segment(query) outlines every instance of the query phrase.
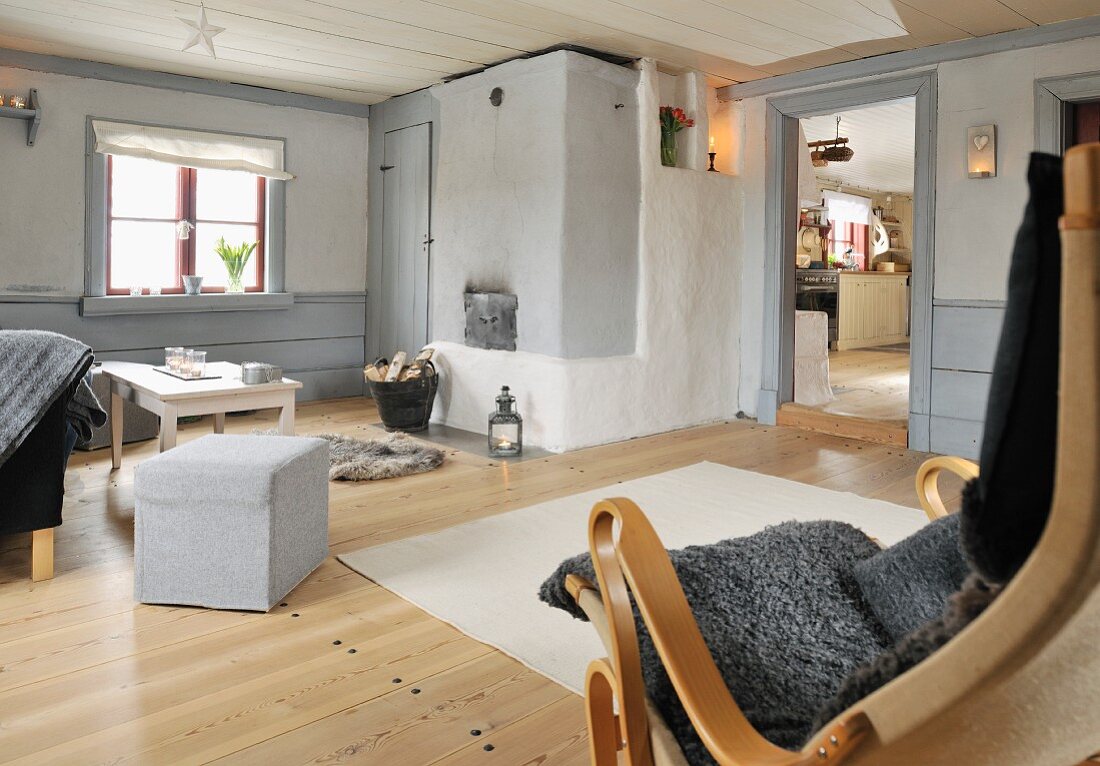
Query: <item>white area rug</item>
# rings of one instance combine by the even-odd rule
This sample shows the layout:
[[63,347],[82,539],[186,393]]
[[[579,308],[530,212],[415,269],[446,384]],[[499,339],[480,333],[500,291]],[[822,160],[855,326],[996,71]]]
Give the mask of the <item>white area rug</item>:
[[577,692],[582,690],[588,661],[607,654],[592,627],[538,601],[538,587],[563,560],[587,549],[587,520],[592,504],[606,497],[629,496],[644,510],[668,549],[748,535],[785,520],[837,520],[850,523],[887,546],[902,539],[927,523],[926,515],[918,510],[706,462],[547,502],[429,534],[357,551],[339,557],[346,565],[471,636],[501,650]]

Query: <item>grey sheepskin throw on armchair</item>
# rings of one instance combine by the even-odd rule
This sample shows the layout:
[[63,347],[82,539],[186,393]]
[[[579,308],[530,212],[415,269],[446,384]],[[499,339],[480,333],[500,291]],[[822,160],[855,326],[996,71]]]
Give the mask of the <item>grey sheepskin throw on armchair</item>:
[[[778,524],[751,536],[668,552],[700,628],[730,690],[750,722],[769,740],[782,747],[799,748],[812,732],[811,725],[819,709],[834,696],[842,680],[863,663],[873,660],[892,641],[866,604],[852,573],[856,564],[877,554],[880,548],[861,531],[838,521]],[[640,650],[647,691],[692,764],[714,763],[692,726],[661,663],[654,644],[636,610]],[[564,588],[565,575],[575,573],[596,582],[590,555],[584,554],[564,561],[540,589],[540,599],[581,619],[587,619]]]

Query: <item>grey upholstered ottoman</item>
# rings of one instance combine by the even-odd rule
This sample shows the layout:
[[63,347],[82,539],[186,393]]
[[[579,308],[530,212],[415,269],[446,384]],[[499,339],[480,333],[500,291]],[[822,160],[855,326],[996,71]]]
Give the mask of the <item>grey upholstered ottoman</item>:
[[323,561],[328,554],[328,443],[321,439],[278,436],[209,435],[162,453],[135,468],[135,600],[146,603],[193,605],[215,608],[268,611]]

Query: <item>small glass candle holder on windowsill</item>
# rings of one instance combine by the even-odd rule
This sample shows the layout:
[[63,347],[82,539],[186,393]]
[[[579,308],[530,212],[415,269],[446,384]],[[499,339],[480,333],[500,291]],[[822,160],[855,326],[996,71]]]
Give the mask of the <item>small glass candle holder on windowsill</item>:
[[129,294],[134,297],[141,296],[143,293],[144,288],[140,286],[131,286],[129,289]]
[[490,457],[514,457],[522,454],[522,418],[515,408],[515,397],[511,395],[508,386],[503,386],[500,395],[496,398],[497,408],[489,417],[488,445]]

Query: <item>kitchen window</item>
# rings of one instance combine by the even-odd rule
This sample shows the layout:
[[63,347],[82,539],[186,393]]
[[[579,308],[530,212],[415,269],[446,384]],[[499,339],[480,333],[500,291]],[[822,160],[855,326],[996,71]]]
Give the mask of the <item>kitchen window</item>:
[[185,167],[147,159],[122,155],[107,157],[107,183],[108,187],[106,249],[107,295],[126,295],[134,288],[158,288],[166,294],[183,292],[182,275],[193,274],[203,276],[203,292],[225,292],[226,270],[214,250],[220,237],[230,244],[257,242],[256,248],[246,268],[243,281],[246,292],[264,291],[264,259],[266,178],[241,171]]
[[853,251],[853,257],[866,268],[866,262],[868,251],[869,225],[846,221],[836,221],[829,234],[829,253],[842,257],[850,247]]
[[[286,182],[295,178],[284,169],[284,139],[118,122],[88,118],[85,298],[81,309],[86,313],[123,313],[165,310],[179,311],[204,310],[216,304],[245,308],[289,305],[293,298],[284,292],[284,260]],[[230,245],[257,242],[243,275],[244,296],[223,296],[228,281],[226,270],[214,248],[221,236]],[[202,275],[204,298],[171,297],[184,292],[182,275]],[[170,298],[148,300],[151,287]],[[141,287],[144,297],[131,297],[132,289]]]

